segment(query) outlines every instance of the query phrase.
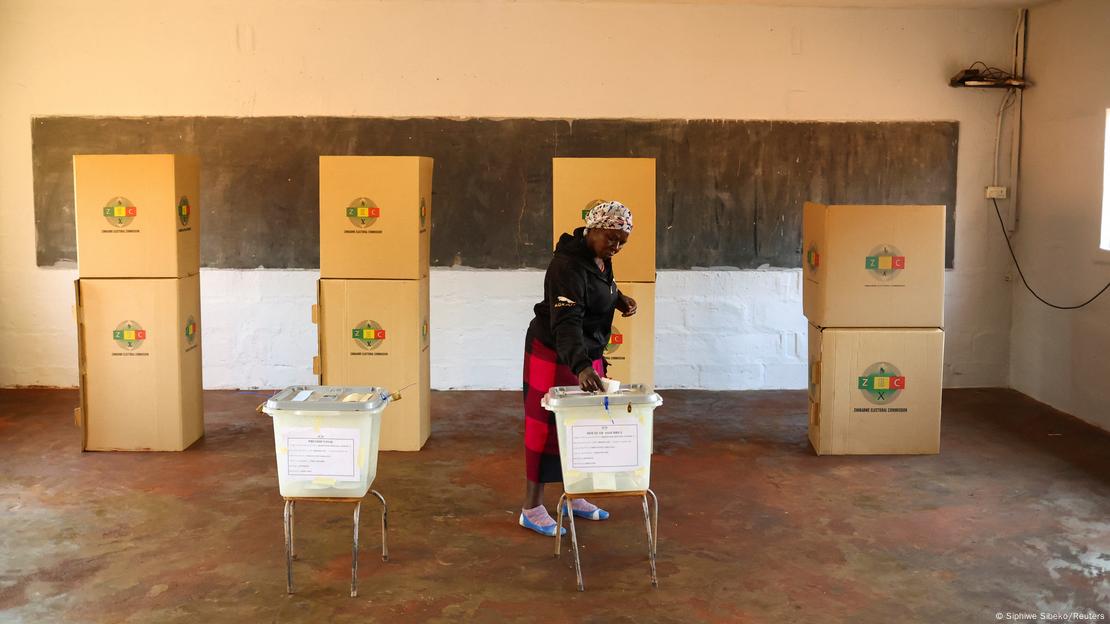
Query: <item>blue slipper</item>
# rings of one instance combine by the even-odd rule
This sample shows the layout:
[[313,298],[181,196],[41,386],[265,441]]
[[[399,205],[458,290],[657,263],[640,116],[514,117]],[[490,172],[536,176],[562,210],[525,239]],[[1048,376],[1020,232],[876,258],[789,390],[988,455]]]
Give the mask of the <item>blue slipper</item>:
[[[554,537],[555,535],[556,524],[552,523],[551,525],[543,526],[532,522],[522,513],[521,513],[518,520],[519,524],[523,527],[549,537]],[[565,535],[566,531],[565,527],[560,527],[560,535]]]
[[[601,521],[608,519],[610,515],[608,512],[598,507],[595,511],[589,512],[577,510],[573,510],[574,516],[590,520]],[[563,513],[567,514],[567,505],[563,504]]]

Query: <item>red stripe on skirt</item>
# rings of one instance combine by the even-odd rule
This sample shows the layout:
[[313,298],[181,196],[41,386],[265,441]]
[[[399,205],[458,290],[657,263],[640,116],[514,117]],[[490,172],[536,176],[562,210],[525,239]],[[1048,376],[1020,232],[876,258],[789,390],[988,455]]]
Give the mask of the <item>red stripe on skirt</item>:
[[[524,437],[526,472],[527,480],[538,483],[562,482],[557,432],[554,413],[543,408],[540,401],[550,388],[556,386],[578,386],[578,378],[567,365],[558,362],[557,353],[528,334],[525,348],[523,374],[525,429]],[[604,377],[604,359],[597,359],[592,362],[592,367]]]

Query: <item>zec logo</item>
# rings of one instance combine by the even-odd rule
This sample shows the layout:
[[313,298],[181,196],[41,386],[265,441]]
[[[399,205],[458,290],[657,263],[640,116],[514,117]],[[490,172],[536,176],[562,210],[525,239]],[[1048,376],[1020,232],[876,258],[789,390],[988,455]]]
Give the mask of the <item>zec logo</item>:
[[353,225],[359,228],[366,228],[372,226],[380,216],[380,209],[371,199],[364,197],[360,197],[351,201],[346,208],[346,216]]
[[585,221],[587,218],[591,210],[598,205],[606,201],[602,199],[596,199],[587,203],[586,207],[582,210],[581,215],[582,220]]
[[386,338],[386,331],[375,321],[370,320],[360,322],[352,331],[352,338],[363,350],[372,351],[380,347]]
[[131,201],[120,195],[109,200],[102,209],[102,213],[107,222],[114,227],[119,228],[123,228],[129,225],[137,216],[137,208]]
[[189,316],[184,327],[184,334],[187,344],[192,345],[196,341],[197,331],[197,325],[194,317]]
[[816,272],[816,271],[820,265],[820,255],[817,249],[816,243],[811,243],[806,251],[805,260],[805,264],[811,273]]
[[892,281],[906,266],[906,259],[896,247],[884,244],[873,248],[865,259],[865,267],[878,281]]
[[188,198],[186,196],[182,196],[179,201],[177,207],[177,215],[182,226],[187,226],[190,218],[191,208]]
[[624,336],[616,326],[612,326],[610,337],[608,342],[604,349],[604,354],[611,354],[617,351],[624,343]]
[[906,387],[906,377],[902,375],[898,368],[889,362],[877,362],[866,369],[862,375],[858,377],[857,388],[869,402],[878,405],[884,405],[893,402]]
[[132,320],[125,320],[117,325],[113,332],[113,339],[120,348],[128,351],[132,351],[140,347],[147,337],[146,332],[138,323]]

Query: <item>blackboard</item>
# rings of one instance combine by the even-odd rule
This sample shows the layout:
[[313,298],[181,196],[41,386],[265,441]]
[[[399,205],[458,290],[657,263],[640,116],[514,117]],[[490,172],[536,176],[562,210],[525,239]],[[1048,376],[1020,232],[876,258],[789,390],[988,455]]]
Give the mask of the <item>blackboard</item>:
[[948,208],[946,266],[953,264],[958,122],[801,122],[718,120],[499,119],[292,117],[45,117],[32,119],[34,197],[39,267],[76,259],[71,155],[80,153],[194,153],[201,157],[202,266],[228,268],[318,268],[318,155],[426,155],[434,158],[431,264],[485,268],[545,267],[550,257],[552,157],[653,157],[657,159],[657,263],[660,268],[800,266],[801,207],[805,199],[830,203],[942,204]]

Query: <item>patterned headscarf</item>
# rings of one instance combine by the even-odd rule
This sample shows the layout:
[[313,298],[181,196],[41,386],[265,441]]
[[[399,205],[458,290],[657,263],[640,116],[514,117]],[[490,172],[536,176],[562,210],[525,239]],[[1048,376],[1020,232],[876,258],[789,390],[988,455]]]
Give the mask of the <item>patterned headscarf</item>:
[[632,219],[632,214],[628,208],[618,201],[612,200],[598,203],[587,213],[586,220],[586,229],[607,229],[622,230],[630,234],[633,226]]

